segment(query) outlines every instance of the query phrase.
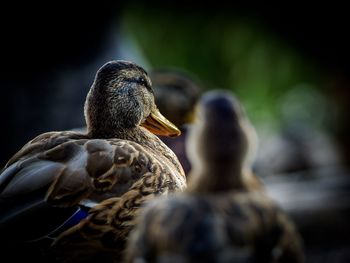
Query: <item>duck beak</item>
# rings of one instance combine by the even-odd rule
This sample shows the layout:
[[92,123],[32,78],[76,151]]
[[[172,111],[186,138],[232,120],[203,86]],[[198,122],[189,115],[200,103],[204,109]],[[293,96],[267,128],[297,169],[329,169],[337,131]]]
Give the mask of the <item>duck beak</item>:
[[150,114],[147,118],[144,123],[140,124],[154,134],[164,136],[171,137],[175,137],[181,135],[181,131],[172,123],[161,114],[157,108],[156,108],[152,110]]

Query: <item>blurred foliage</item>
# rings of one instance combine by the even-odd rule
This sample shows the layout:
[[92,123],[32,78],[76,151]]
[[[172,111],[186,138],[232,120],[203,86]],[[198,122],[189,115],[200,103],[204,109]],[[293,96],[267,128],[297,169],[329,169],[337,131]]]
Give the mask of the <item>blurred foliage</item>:
[[262,123],[269,122],[271,127],[280,125],[283,115],[281,99],[289,89],[303,85],[307,85],[309,90],[314,88],[319,89],[321,81],[319,70],[308,60],[275,36],[255,20],[242,16],[237,16],[226,13],[218,15],[204,15],[197,12],[166,12],[155,9],[146,9],[142,6],[134,6],[131,8],[127,8],[122,19],[122,31],[136,40],[149,63],[153,68],[166,67],[177,67],[192,73],[199,78],[206,89],[218,88],[231,89],[241,99],[247,110],[248,115],[254,123]]

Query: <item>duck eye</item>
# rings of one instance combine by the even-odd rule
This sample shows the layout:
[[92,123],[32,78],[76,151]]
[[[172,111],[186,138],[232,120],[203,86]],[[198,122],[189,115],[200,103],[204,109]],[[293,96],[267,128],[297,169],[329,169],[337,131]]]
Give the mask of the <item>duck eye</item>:
[[136,82],[146,87],[148,86],[146,80],[142,77],[140,77],[136,79]]
[[134,78],[131,80],[143,86],[148,89],[148,90],[152,92],[152,89],[149,84],[144,77],[136,77],[138,78]]

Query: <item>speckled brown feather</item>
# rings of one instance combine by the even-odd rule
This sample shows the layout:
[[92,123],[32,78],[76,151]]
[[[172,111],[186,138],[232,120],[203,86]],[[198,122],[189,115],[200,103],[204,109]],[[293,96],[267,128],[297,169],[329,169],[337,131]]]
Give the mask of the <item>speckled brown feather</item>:
[[[61,234],[54,245],[55,250],[61,251],[68,250],[70,260],[77,260],[72,254],[71,247],[82,260],[88,241],[90,246],[89,256],[95,248],[95,252],[104,250],[119,251],[123,242],[134,225],[134,218],[142,204],[157,195],[163,195],[169,192],[184,190],[185,182],[184,177],[176,167],[172,167],[172,160],[162,160],[163,157],[134,142],[117,139],[89,139],[84,135],[66,132],[60,133],[56,132],[39,136],[26,145],[7,165],[10,165],[25,159],[36,158],[44,161],[53,162],[60,165],[61,169],[51,170],[56,173],[47,191],[47,202],[52,205],[66,207],[78,204],[81,200],[86,199],[100,203],[89,211],[89,217],[74,227]],[[108,235],[110,240],[106,241]]]
[[[176,177],[172,171],[167,169],[148,152],[144,150],[141,146],[135,143],[118,140],[114,140],[110,142],[115,148],[115,161],[112,167],[105,174],[93,179],[95,190],[88,198],[96,196],[98,191],[105,191],[104,198],[112,192],[114,196],[121,196],[117,199],[106,199],[99,204],[90,211],[90,216],[85,220],[59,237],[55,245],[63,246],[70,242],[70,235],[80,235],[82,239],[88,239],[91,232],[95,239],[97,231],[99,232],[98,236],[100,240],[109,235],[114,238],[109,243],[111,250],[115,248],[112,244],[114,240],[125,239],[134,224],[134,218],[142,204],[156,195],[162,195],[170,192],[182,190],[183,188],[182,182],[178,182]],[[103,183],[105,184],[103,188],[98,187]],[[101,242],[101,247],[105,245]],[[109,183],[108,187],[105,186]]]

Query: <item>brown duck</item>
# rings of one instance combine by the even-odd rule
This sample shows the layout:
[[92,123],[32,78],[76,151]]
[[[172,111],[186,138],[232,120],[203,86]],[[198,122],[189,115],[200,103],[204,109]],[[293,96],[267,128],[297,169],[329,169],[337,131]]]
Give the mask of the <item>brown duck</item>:
[[[176,136],[181,133],[173,124],[160,114],[155,104],[151,82],[144,69],[134,63],[123,61],[111,61],[102,66],[98,71],[86,99],[85,108],[85,115],[87,126],[87,134],[69,131],[44,133],[29,142],[8,161],[0,176],[0,227],[2,232],[1,243],[16,254],[20,246],[29,253],[37,249],[41,251],[34,255],[44,255],[43,261],[69,261],[73,262],[102,260],[109,261],[117,260],[124,246],[125,239],[134,225],[134,218],[142,204],[155,196],[183,190],[186,185],[183,169],[174,153],[154,135]],[[38,257],[35,262],[41,262]]]
[[201,262],[209,263],[256,262],[303,262],[303,254],[299,235],[293,224],[288,218],[267,195],[252,173],[247,173],[252,155],[252,140],[254,132],[237,100],[227,92],[212,91],[202,97],[197,108],[196,121],[190,131],[187,146],[189,157],[193,167],[189,177],[189,184],[186,192],[167,197],[156,199],[148,203],[140,215],[138,224],[134,229],[129,240],[126,256],[126,262],[174,262],[178,263]]

